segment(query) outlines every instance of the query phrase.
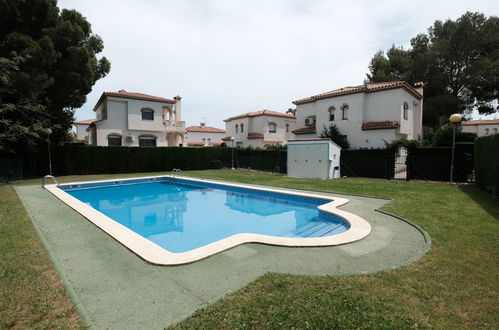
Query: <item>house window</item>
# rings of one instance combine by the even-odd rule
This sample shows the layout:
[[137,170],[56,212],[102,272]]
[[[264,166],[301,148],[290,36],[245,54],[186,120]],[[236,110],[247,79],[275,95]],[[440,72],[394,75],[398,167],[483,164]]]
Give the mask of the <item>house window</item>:
[[211,145],[211,139],[209,138],[206,140],[208,141],[208,145]]
[[409,106],[407,102],[404,102],[403,107],[403,118],[404,120],[408,120],[408,116]]
[[329,116],[329,121],[334,121],[335,112],[335,108],[336,107],[332,106],[328,108]]
[[156,146],[156,137],[154,136],[140,136],[138,137],[139,141],[139,146]]
[[235,131],[236,135],[238,133],[238,129],[239,127],[237,123],[235,126]]
[[241,133],[244,133],[244,124],[241,123],[240,125]]
[[202,138],[202,141],[203,145],[206,145],[206,139],[204,138]]
[[498,133],[498,129],[496,128],[493,129],[495,135],[496,134]]
[[142,116],[142,120],[154,120],[154,111],[151,109],[141,109]]
[[236,147],[238,148],[242,148],[243,146],[243,142],[236,142]]
[[489,128],[486,128],[485,130],[485,134],[488,135],[489,133]]
[[269,133],[275,133],[276,131],[276,124],[272,122],[273,123],[269,123]]
[[285,126],[286,128],[286,132],[289,132],[289,125],[287,122]]
[[121,135],[117,134],[111,134],[107,136],[108,142],[108,146],[122,146],[122,139]]
[[348,114],[349,106],[347,104],[343,104],[341,107],[342,113],[342,120],[347,120],[348,118]]

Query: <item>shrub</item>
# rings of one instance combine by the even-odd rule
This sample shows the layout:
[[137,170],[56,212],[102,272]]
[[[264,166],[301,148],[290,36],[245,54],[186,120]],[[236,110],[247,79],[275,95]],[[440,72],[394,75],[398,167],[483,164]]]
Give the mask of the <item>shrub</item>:
[[495,135],[486,136],[478,138],[475,143],[475,154],[474,158],[475,168],[475,181],[477,185],[483,189],[491,191],[495,197],[499,191],[499,134],[493,134]]

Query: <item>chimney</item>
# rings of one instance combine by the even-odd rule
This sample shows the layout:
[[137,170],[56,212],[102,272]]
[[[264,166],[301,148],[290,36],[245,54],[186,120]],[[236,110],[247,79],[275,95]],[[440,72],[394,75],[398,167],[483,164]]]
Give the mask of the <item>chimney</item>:
[[175,116],[174,120],[177,121],[181,121],[181,97],[178,95],[174,97],[175,103]]
[[203,127],[201,128],[205,127],[205,123],[203,122],[201,122],[200,125],[200,127]]
[[423,93],[423,89],[425,85],[425,83],[423,82],[415,82],[413,86],[416,91],[423,96],[424,95]]

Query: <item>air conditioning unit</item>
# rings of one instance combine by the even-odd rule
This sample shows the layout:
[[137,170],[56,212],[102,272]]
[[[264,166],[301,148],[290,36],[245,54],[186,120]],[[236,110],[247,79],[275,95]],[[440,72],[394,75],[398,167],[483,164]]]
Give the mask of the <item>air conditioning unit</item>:
[[306,126],[315,125],[316,123],[316,118],[311,116],[312,117],[307,117],[305,120],[305,124]]
[[134,141],[133,138],[133,136],[126,136],[126,142],[129,142],[130,143]]

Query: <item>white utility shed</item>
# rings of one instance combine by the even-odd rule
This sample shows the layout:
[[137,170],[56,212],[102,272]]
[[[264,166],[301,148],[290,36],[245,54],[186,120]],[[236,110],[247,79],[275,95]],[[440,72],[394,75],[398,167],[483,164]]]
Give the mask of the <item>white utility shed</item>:
[[288,140],[287,149],[287,173],[289,177],[306,178],[340,178],[340,159],[341,147],[334,143],[328,139],[304,139],[302,140]]

